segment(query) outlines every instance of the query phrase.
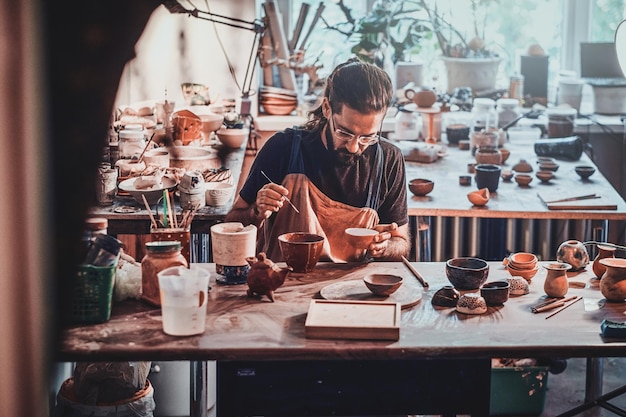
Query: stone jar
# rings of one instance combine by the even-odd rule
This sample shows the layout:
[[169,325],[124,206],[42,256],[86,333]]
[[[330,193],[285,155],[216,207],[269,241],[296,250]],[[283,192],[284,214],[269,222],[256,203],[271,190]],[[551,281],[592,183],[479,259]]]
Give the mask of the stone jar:
[[559,262],[571,264],[571,271],[578,271],[583,269],[589,264],[589,256],[586,247],[582,242],[575,240],[569,240],[560,244],[557,250],[556,259]]
[[621,303],[625,301],[626,297],[626,259],[620,258],[612,258],[608,257],[600,260],[599,262],[606,267],[606,271],[602,276],[600,280],[600,291],[607,301],[612,302],[617,302]]
[[573,267],[569,264],[560,262],[543,265],[547,272],[544,284],[544,292],[550,297],[563,297],[567,294],[569,286],[567,271]]
[[617,249],[616,247],[607,245],[597,244],[598,253],[594,259],[592,265],[592,269],[595,276],[600,279],[606,270],[606,267],[599,262],[601,259],[610,258],[615,258],[615,253]]

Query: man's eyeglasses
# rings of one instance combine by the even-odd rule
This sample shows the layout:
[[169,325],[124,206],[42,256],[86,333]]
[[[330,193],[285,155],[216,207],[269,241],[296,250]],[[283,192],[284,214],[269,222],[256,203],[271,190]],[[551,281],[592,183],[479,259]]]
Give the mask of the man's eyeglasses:
[[368,135],[360,135],[358,136],[336,127],[333,116],[335,115],[331,113],[331,117],[330,118],[333,124],[333,129],[337,139],[344,143],[347,143],[357,139],[358,144],[364,146],[368,146],[376,144],[379,140],[382,132],[382,123],[378,134]]

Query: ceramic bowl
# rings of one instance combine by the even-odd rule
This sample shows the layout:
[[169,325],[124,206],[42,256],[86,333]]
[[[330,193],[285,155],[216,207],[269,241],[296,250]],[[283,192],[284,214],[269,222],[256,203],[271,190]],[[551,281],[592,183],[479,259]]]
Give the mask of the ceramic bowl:
[[315,266],[319,260],[323,247],[325,241],[324,237],[316,234],[301,232],[291,232],[283,234],[278,237],[280,250],[287,265],[292,268],[293,272],[300,273],[310,272]]
[[247,142],[249,131],[250,130],[246,128],[242,129],[233,129],[221,128],[216,131],[216,135],[221,143],[225,146],[229,148],[237,149],[242,147]]
[[120,182],[118,186],[120,190],[128,192],[143,208],[144,206],[144,202],[142,197],[144,195],[149,205],[157,204],[163,196],[163,190],[173,191],[176,188],[177,184],[176,180],[169,176],[164,176],[161,183],[144,188],[137,188],[135,182],[142,177],[133,177]]
[[372,241],[374,236],[379,233],[375,229],[361,228],[346,228],[345,231],[346,239],[348,243],[358,249],[367,249]]
[[487,305],[492,306],[502,305],[508,300],[509,296],[509,291],[510,285],[508,281],[494,281],[486,283],[480,288],[480,292],[481,296],[485,299]]
[[500,148],[501,158],[501,164],[503,164],[507,161],[510,156],[510,150],[504,148]]
[[543,156],[539,156],[538,158],[537,156],[537,162],[538,164],[546,162],[556,163],[556,160],[552,157]]
[[575,167],[575,172],[584,180],[588,179],[594,172],[595,174],[595,168],[591,166],[588,166],[580,165]]
[[479,190],[473,191],[467,194],[469,201],[473,204],[477,206],[484,206],[488,202],[490,198],[490,194],[488,188],[484,188]]
[[232,196],[235,190],[235,185],[224,182],[207,182],[204,184],[205,194],[205,200],[207,205],[216,207],[218,206],[222,206],[228,203],[229,200]]
[[447,260],[446,263],[445,270],[447,278],[454,287],[459,290],[473,290],[477,289],[486,282],[489,272],[489,264],[484,260],[479,258],[469,257],[457,257]]
[[211,132],[218,131],[216,130],[220,129],[224,120],[224,115],[220,114],[210,113],[197,114],[200,118],[202,125],[202,130],[205,135],[209,136]]
[[434,293],[431,301],[433,305],[443,307],[455,307],[460,297],[460,292],[450,285],[445,285]]
[[517,296],[529,294],[530,290],[529,283],[525,278],[518,276],[513,276],[506,279],[509,284],[509,294]]
[[510,254],[506,259],[508,264],[517,269],[532,269],[536,267],[538,260],[537,256],[535,254],[528,252],[518,252]]
[[547,183],[554,178],[554,171],[540,170],[536,172],[536,177],[543,183]]
[[533,178],[528,174],[516,174],[514,178],[518,185],[522,187],[527,187],[531,183]]
[[529,269],[519,269],[514,267],[510,265],[506,265],[506,268],[512,276],[523,277],[526,281],[530,282],[531,280],[536,274],[539,268],[538,266],[533,267],[535,268]]
[[546,170],[555,172],[558,170],[559,166],[559,164],[555,162],[551,162],[548,161],[544,162],[540,162],[539,165],[539,169],[542,170]]
[[147,166],[156,166],[165,168],[169,168],[169,161],[170,157],[167,148],[160,148],[152,149],[145,152],[144,157],[143,155],[143,160]]
[[502,161],[502,157],[500,152],[497,148],[488,147],[484,148],[478,148],[475,154],[476,164],[491,164],[500,165]]
[[403,278],[399,276],[388,274],[371,274],[365,276],[363,280],[365,284],[370,291],[376,295],[388,296],[398,290],[403,282]]
[[487,305],[485,299],[480,295],[476,293],[469,293],[461,295],[459,299],[456,306],[456,310],[461,313],[468,314],[484,314],[487,310]]
[[409,190],[416,196],[424,196],[431,192],[434,187],[434,183],[432,180],[420,178],[410,180],[409,185]]
[[463,186],[467,186],[471,185],[472,181],[472,176],[468,175],[460,175],[459,178],[459,184]]
[[505,181],[511,181],[514,175],[513,171],[509,170],[505,170],[501,172],[501,178]]

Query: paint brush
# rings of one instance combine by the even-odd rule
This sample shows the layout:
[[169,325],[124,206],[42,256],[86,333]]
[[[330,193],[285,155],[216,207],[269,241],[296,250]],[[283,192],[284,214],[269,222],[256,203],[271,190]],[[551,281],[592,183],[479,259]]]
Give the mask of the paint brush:
[[[289,203],[296,213],[300,213],[299,211],[287,196],[283,196],[284,199]],[[262,170],[260,172],[270,183],[275,184],[277,183],[273,182]]]

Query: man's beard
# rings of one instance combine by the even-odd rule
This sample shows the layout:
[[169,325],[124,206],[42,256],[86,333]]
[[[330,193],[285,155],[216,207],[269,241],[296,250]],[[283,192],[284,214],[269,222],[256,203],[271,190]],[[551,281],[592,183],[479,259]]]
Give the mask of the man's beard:
[[363,155],[362,153],[350,153],[344,148],[340,149],[336,149],[331,151],[333,155],[334,160],[339,164],[343,166],[352,166],[356,165],[359,160],[362,159]]

